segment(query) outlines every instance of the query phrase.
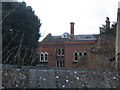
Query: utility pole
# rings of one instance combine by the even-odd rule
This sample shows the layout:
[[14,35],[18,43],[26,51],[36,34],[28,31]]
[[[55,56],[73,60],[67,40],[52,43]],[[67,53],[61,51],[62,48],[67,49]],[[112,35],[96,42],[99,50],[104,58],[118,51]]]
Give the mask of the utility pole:
[[117,19],[117,25],[116,38],[116,50],[115,54],[116,58],[116,63],[115,61],[116,65],[115,63],[116,67],[115,65],[116,69],[120,69],[120,2],[119,0],[118,6]]

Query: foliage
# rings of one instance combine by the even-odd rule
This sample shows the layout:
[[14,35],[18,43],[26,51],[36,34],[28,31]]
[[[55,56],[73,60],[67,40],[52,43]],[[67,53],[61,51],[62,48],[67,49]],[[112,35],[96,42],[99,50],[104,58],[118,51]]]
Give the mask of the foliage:
[[111,26],[110,30],[108,30],[106,31],[106,27],[103,23],[102,26],[102,28],[105,32],[101,33],[103,34],[112,35],[116,35],[117,23],[115,21]]
[[98,34],[93,34],[93,35],[98,41],[99,35]]
[[3,59],[2,57],[2,62],[6,64],[13,64],[22,65],[20,64],[27,65],[33,65],[33,63],[36,59],[36,49],[38,42],[39,36],[40,38],[39,29],[41,25],[40,20],[36,15],[35,15],[33,10],[32,10],[31,6],[26,6],[26,3],[24,2],[3,2],[2,5],[2,37],[3,41],[2,46],[3,54],[2,52]]
[[112,26],[111,29],[110,29],[112,34],[116,35],[117,25],[117,23],[115,22],[110,26]]

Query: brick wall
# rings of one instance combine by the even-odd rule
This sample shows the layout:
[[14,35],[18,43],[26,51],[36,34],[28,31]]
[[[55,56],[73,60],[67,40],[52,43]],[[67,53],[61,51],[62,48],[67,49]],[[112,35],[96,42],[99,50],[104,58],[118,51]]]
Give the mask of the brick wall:
[[[86,50],[88,48],[92,47],[96,42],[96,40],[80,40],[82,41],[78,40],[72,40],[60,38],[57,38],[56,40],[52,42],[53,41],[49,42],[41,42],[40,47],[39,45],[38,51],[44,52],[48,52],[48,67],[56,67],[56,61],[59,60],[65,61],[65,67],[71,67],[76,68],[77,66],[77,64],[75,63],[73,63],[74,57],[73,53],[76,51],[80,52],[81,51]],[[57,57],[56,59],[56,57],[57,53],[56,55],[56,48],[63,48],[65,52],[64,55],[65,53],[64,57],[60,58]]]

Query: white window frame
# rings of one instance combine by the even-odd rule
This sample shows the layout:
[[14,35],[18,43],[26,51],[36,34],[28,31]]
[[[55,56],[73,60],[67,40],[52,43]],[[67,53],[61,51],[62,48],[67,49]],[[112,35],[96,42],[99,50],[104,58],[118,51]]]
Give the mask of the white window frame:
[[[48,53],[47,52],[40,52],[40,62],[47,62],[48,61]],[[45,55],[47,55],[47,60],[45,60],[46,59],[46,56]],[[43,55],[43,59],[42,58],[41,55]],[[42,60],[41,59],[42,59]]]
[[[40,52],[40,62],[44,62],[44,53],[43,52]],[[43,57],[42,56],[43,55]],[[42,59],[43,58],[43,59]]]
[[[46,52],[44,52],[44,62],[47,62],[48,60],[48,53]],[[47,54],[47,60],[46,58],[45,54],[46,56]]]
[[[78,56],[79,53],[76,51],[72,54],[74,55],[74,60],[72,61],[77,62],[79,57]],[[77,60],[75,54],[75,52],[77,55]]]
[[[82,52],[83,56],[85,56],[87,55],[86,51],[84,51]],[[86,55],[85,54],[86,52]]]

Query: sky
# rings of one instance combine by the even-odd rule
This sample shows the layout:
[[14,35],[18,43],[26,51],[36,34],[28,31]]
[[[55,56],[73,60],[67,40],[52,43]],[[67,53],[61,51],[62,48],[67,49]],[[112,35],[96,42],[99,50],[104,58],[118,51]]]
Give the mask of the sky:
[[71,33],[70,32],[70,22],[74,22],[75,24],[74,28],[75,27],[74,32],[76,35],[81,34],[99,34],[99,27],[101,27],[103,23],[104,25],[105,23],[106,17],[109,17],[111,22],[111,24],[117,20],[117,13],[118,3],[120,0],[17,0],[20,1],[24,1],[28,4],[27,5],[32,7],[35,12],[36,15],[40,18],[42,25],[40,28],[40,32],[42,36],[39,41],[41,41],[46,35],[50,33],[53,35],[61,35],[65,32]]

